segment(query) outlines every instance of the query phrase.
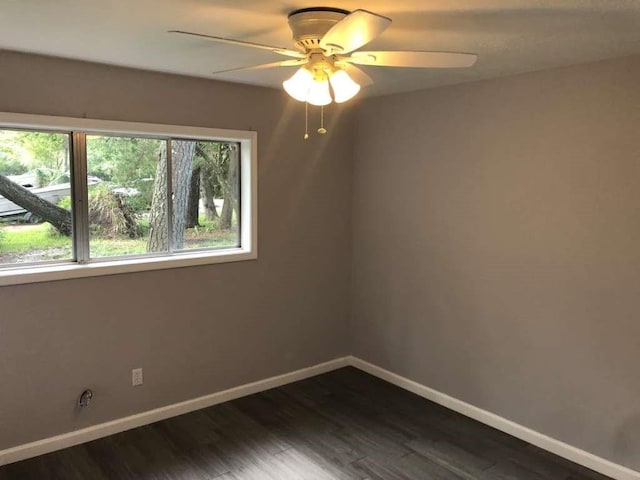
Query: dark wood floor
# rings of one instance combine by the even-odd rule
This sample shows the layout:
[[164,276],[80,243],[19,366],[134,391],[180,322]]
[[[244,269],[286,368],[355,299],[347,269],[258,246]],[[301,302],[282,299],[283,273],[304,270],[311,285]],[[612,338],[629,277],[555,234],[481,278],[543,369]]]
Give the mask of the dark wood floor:
[[606,480],[602,476],[407,392],[353,368],[345,368],[330,373],[57,452],[0,468],[0,480],[134,480],[206,480],[344,480],[439,480],[443,479],[492,480]]

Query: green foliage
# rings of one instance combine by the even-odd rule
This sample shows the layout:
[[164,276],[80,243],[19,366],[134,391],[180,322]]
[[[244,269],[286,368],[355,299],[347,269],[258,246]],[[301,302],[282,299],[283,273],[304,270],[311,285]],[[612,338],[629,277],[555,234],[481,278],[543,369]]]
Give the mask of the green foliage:
[[142,217],[138,219],[138,227],[140,228],[141,236],[144,237],[148,237],[150,228],[150,225],[148,217]]
[[128,205],[137,212],[150,209],[153,193],[153,179],[155,175],[162,141],[154,139],[99,136],[92,136],[87,139],[87,145],[88,169],[89,173],[109,182],[118,187],[134,190],[138,192],[129,196]]
[[46,234],[49,238],[53,240],[60,239],[66,239],[67,243],[70,237],[66,235],[61,234],[59,230],[58,230],[52,225],[48,223],[43,223],[46,227]]
[[126,255],[138,255],[146,253],[146,239],[141,238],[137,239],[124,238],[108,239],[98,237],[92,239],[90,247],[92,258],[107,257],[116,257]]
[[58,206],[67,210],[71,210],[71,197],[67,196],[59,200],[57,203]]
[[[0,227],[0,235],[5,235],[0,240],[0,262],[5,263],[19,263],[37,253],[38,260],[52,260],[72,257],[72,245],[69,237],[61,235],[50,225],[46,223],[35,225],[25,225]],[[146,253],[146,237],[148,233],[149,225],[148,220],[140,219],[141,228],[144,233],[143,237],[133,239],[124,237],[111,238],[92,236],[90,248],[92,257],[113,257],[122,255],[141,254]],[[236,239],[236,233],[232,231],[218,231],[214,222],[207,221],[202,218],[203,227],[188,229],[185,234],[185,248],[220,247],[235,245]]]
[[71,256],[71,242],[70,237],[64,236],[56,233],[52,234],[55,229],[48,224],[43,223],[36,225],[24,225],[17,227],[5,227],[4,234],[4,238],[0,246],[0,252],[4,253],[19,254],[29,253],[34,251],[51,250],[67,250],[69,259]]
[[[88,194],[89,218],[91,232],[93,237],[114,238],[120,236],[125,236],[133,238],[143,235],[145,229],[141,223],[146,223],[146,228],[148,232],[148,221],[138,223],[134,211],[129,204],[129,198],[113,192],[107,184],[101,183],[90,187]],[[67,210],[71,209],[71,197],[66,197],[58,201],[57,205]]]
[[33,132],[19,132],[18,139],[19,144],[24,147],[26,151],[30,153],[32,167],[43,167],[63,173],[69,171],[69,153],[68,136],[64,134]]
[[43,167],[39,167],[31,171],[36,175],[36,187],[43,187],[51,185],[55,185],[63,183],[70,183],[70,175],[67,173],[58,171]]
[[27,167],[14,158],[9,156],[5,155],[0,146],[0,174],[7,176],[8,175],[19,175],[27,172]]
[[153,182],[138,182],[139,187],[134,187],[140,192],[127,197],[127,203],[133,212],[138,213],[148,211],[151,207],[151,203],[153,195]]
[[200,214],[198,218],[198,223],[199,225],[192,228],[192,232],[196,234],[203,233],[209,233],[218,230],[218,220],[208,220],[204,214]]
[[195,227],[191,229],[187,229],[185,233],[185,248],[212,248],[233,246],[237,245],[237,232],[232,230],[219,230],[215,225],[210,222],[206,222],[209,224],[202,227]]
[[231,145],[227,142],[201,141],[197,143],[196,154],[194,161],[194,167],[200,167],[203,174],[203,180],[210,182],[211,187],[215,198],[220,198],[224,196],[223,183],[228,173],[230,160],[229,149]]
[[[134,253],[145,253],[149,227],[148,215],[135,215],[150,210],[153,196],[154,180],[163,141],[154,139],[92,136],[87,138],[88,173],[101,179],[101,183],[89,187],[89,213],[91,229],[91,254],[97,256],[115,256]],[[9,131],[0,131],[0,173],[5,175],[35,172],[39,186],[68,182],[69,158],[68,135],[61,134]],[[0,263],[27,261],[35,255],[40,259],[72,258],[71,242],[68,237],[61,236],[49,225],[45,223],[38,225],[8,226],[0,231]],[[230,144],[222,142],[203,141],[197,143],[193,166],[202,168],[203,187],[207,189],[207,199],[224,197],[230,162],[229,150]],[[195,248],[236,245],[236,232],[232,230],[221,230],[217,221],[207,221],[202,214],[199,227],[185,231],[185,248]],[[70,197],[57,203],[63,208],[71,210]],[[121,188],[123,193],[115,193]]]
[[68,135],[57,133],[0,130],[0,172],[4,175],[16,175],[23,174],[31,170],[41,170],[41,175],[48,177],[42,179],[42,186],[50,184],[52,180],[67,172],[69,168],[69,156]]
[[90,227],[93,235],[108,238],[114,238],[120,236],[127,236],[132,238],[140,236],[141,232],[135,220],[133,211],[128,206],[124,197],[117,194],[110,190],[108,186],[104,184],[97,184],[90,189],[88,202]]

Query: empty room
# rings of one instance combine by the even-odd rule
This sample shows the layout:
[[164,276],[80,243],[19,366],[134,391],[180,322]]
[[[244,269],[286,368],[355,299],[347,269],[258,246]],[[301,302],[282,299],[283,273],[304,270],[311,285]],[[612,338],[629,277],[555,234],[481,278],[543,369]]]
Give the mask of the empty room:
[[2,1],[0,11],[0,480],[640,480],[640,3],[636,0],[412,0],[316,3],[298,0]]

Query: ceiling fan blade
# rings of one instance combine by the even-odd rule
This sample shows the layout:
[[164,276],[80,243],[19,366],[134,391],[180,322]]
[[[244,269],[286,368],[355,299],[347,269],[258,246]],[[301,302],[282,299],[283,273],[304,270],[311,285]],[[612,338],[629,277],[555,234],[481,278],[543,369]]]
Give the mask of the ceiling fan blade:
[[370,76],[361,69],[351,64],[345,63],[343,67],[353,80],[361,86],[364,87],[372,85],[374,83]]
[[320,47],[330,53],[349,53],[363,46],[381,34],[391,23],[392,19],[363,10],[355,10],[334,25],[323,37],[320,42]]
[[435,52],[421,51],[359,51],[354,53],[349,57],[345,57],[342,61],[363,65],[401,67],[426,68],[453,68],[470,67],[477,61],[477,55],[464,53]]
[[215,42],[242,46],[267,50],[278,54],[295,58],[307,58],[304,53],[293,50],[250,42],[237,40],[203,34],[178,30],[170,30],[169,33],[192,36],[207,39]]
[[239,67],[228,69],[212,72],[213,75],[221,74],[234,71],[245,70],[259,70],[278,67],[288,67],[299,66],[303,65],[307,63],[307,58],[303,59],[295,59],[276,62],[265,64],[255,65],[249,66]]

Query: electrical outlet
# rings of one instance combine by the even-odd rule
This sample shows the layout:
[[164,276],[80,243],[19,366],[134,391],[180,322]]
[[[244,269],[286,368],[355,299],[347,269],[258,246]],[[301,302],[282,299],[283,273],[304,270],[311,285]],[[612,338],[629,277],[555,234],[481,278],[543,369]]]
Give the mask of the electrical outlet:
[[141,368],[137,368],[132,370],[132,386],[138,386],[143,385],[143,369]]

